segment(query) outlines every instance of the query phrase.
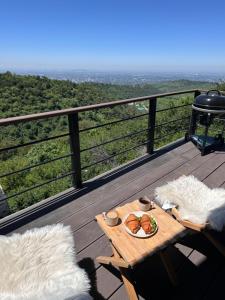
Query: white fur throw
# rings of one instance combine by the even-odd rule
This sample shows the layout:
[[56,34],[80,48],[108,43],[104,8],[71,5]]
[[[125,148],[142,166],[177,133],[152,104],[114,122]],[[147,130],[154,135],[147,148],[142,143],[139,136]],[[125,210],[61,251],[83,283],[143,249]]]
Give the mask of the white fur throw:
[[75,258],[73,237],[69,226],[64,226],[61,224],[57,224],[34,229],[27,231],[23,234],[14,234],[11,236],[0,236],[0,300],[69,300],[76,299],[76,300],[93,299],[87,294],[90,286],[88,278],[85,272],[76,263]]
[[156,201],[161,207],[164,203],[177,204],[181,219],[190,221],[199,224],[203,224],[208,222],[213,229],[220,231],[222,230],[225,223],[225,189],[219,188],[211,189],[203,183],[193,176],[184,176],[184,175],[179,178],[164,185],[155,189],[155,197]]

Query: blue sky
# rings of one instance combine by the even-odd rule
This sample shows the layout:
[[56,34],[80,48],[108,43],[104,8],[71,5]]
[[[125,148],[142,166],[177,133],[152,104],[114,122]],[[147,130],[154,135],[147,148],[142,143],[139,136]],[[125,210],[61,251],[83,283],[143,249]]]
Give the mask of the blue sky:
[[31,0],[0,0],[0,68],[49,69],[73,69],[155,71],[225,71],[225,1],[191,0],[168,1],[155,0]]

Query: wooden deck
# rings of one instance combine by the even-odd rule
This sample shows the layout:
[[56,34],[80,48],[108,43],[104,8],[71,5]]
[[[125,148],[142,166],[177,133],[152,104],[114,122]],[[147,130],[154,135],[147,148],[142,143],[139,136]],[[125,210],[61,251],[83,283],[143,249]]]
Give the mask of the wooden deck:
[[[136,166],[129,168],[104,184],[68,203],[16,230],[22,232],[29,228],[42,226],[59,222],[70,225],[74,234],[77,256],[80,266],[88,272],[92,285],[92,294],[95,299],[126,300],[127,296],[118,271],[113,268],[100,266],[95,260],[96,256],[103,255],[110,255],[111,251],[108,241],[94,219],[95,215],[118,205],[131,201],[142,195],[153,196],[154,189],[168,181],[176,178],[183,174],[192,174],[198,178],[210,187],[225,187],[225,151],[215,152],[202,157],[199,152],[190,142],[176,148],[152,160],[147,159]],[[220,296],[223,292],[223,279],[225,275],[225,259],[201,235],[191,234],[168,249],[179,277],[180,284],[177,288],[172,287],[157,255],[150,257],[131,271],[136,284],[140,299],[213,299],[224,299]]]

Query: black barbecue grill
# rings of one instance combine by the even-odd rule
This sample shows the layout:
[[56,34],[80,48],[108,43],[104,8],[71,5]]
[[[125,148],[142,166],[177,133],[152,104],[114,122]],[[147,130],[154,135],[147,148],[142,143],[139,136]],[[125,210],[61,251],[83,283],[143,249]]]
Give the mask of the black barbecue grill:
[[[219,146],[223,146],[224,142],[223,134],[224,132],[224,125],[221,133],[220,133],[213,137],[208,136],[208,130],[211,124],[213,123],[214,119],[217,119],[225,121],[225,97],[221,95],[219,91],[215,90],[211,90],[204,94],[198,95],[195,99],[192,107],[191,130],[190,134],[190,138],[195,145],[201,150],[201,154],[204,155],[207,151],[218,148]],[[204,135],[200,135],[194,134],[198,123],[205,127]]]

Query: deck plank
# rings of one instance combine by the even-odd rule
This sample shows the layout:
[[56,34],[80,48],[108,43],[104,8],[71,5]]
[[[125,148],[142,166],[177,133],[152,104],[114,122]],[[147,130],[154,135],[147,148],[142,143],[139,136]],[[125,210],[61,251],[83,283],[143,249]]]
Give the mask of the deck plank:
[[[214,158],[209,160],[198,169],[196,171],[192,172],[192,175],[196,177],[200,180],[202,181],[203,180],[211,174],[219,167],[223,164],[225,159],[225,155],[217,154],[216,155],[212,157]],[[205,177],[206,171],[208,175],[206,176]]]
[[109,241],[105,235],[104,235],[99,238],[99,239],[92,243],[86,248],[82,251],[80,251],[77,255],[77,262],[78,260],[80,266],[85,269],[88,273],[91,273],[101,265],[95,260],[96,257],[101,256],[111,256],[112,252]]
[[224,183],[225,177],[224,178],[225,170],[225,163],[224,163],[221,165],[212,173],[204,180],[204,183],[211,188],[219,187],[220,186]]
[[[140,192],[135,193],[135,198],[142,196],[144,194],[148,195],[149,197],[153,199],[154,195],[154,189],[157,187],[167,183],[167,182],[178,178],[179,176],[184,175],[189,175],[193,173],[193,171],[196,171],[201,174],[204,173],[204,178],[202,174],[202,179],[203,179],[207,177],[211,171],[210,169],[204,172],[204,168],[201,167],[206,164],[204,163],[208,161],[206,160],[211,160],[215,157],[213,156],[206,157],[205,155],[203,162],[199,159],[199,155],[198,157],[194,157],[194,159],[186,164],[185,164],[174,170],[168,174],[162,177],[153,183],[148,186]],[[126,203],[126,201],[130,201],[130,199],[128,199],[122,203]]]
[[[123,284],[119,289],[115,291],[115,293],[108,299],[113,300],[119,300],[117,299],[124,300],[129,300],[124,286]],[[139,298],[140,300],[140,297]]]
[[122,284],[121,280],[111,272],[105,268],[101,267],[102,268],[97,269],[96,273],[92,273],[90,277],[91,281],[92,291],[91,289],[91,294],[94,298],[95,299],[104,300],[102,299],[107,299],[113,294],[115,290],[119,288]]

